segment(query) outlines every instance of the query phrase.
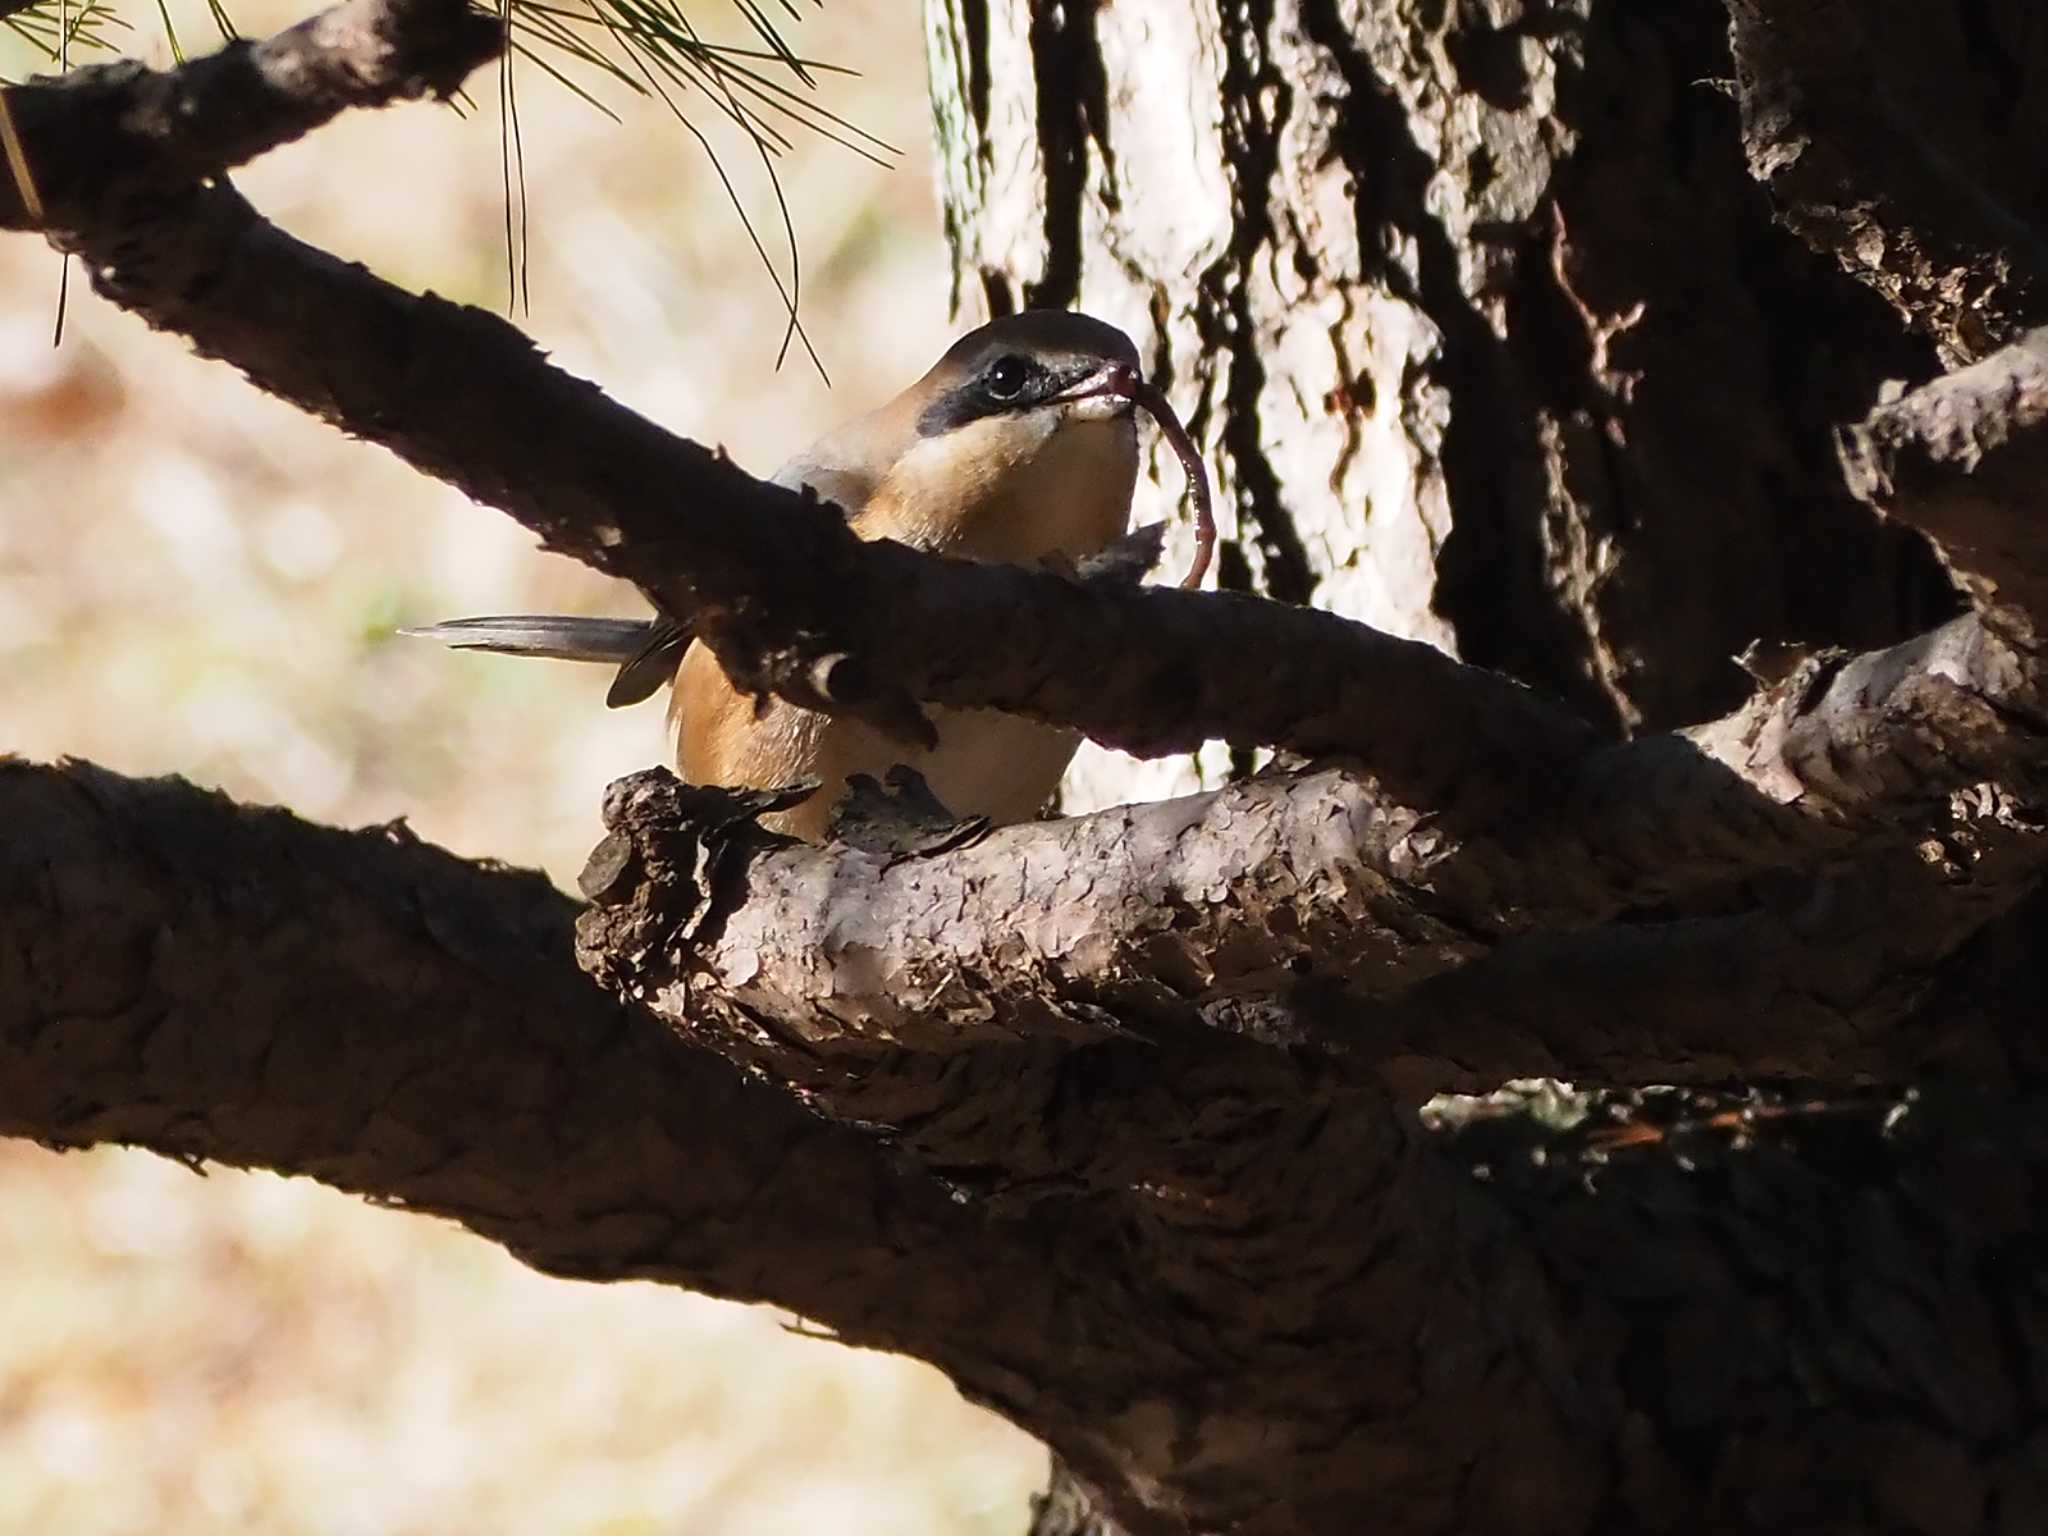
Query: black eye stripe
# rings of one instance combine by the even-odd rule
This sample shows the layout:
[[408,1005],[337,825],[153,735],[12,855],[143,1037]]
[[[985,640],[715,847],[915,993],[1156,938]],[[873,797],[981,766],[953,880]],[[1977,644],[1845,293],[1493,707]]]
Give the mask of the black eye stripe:
[[936,437],[983,417],[996,413],[997,408],[991,405],[974,386],[968,385],[950,390],[934,399],[919,415],[916,426],[920,437]]
[[[1051,366],[1011,353],[1002,353],[974,371],[967,381],[945,392],[927,405],[917,418],[918,435],[932,438],[980,419],[1025,409],[1057,396],[1097,371],[1099,364],[1081,360]],[[1003,362],[1017,362],[1027,371],[1023,386],[1007,397],[998,397],[989,390],[990,374]]]

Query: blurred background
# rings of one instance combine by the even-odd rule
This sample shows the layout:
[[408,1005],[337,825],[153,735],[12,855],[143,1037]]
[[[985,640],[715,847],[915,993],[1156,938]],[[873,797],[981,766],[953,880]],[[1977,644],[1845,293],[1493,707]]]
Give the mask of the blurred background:
[[[1044,1453],[920,1365],[797,1337],[784,1317],[644,1285],[590,1286],[545,1279],[449,1225],[372,1208],[302,1180],[184,1168],[140,1153],[54,1154],[0,1141],[0,1531],[410,1533],[1019,1532]],[[459,655],[390,637],[393,625],[464,614],[532,610],[638,613],[636,594],[537,550],[524,530],[278,403],[95,299],[74,270],[63,346],[52,349],[60,259],[35,240],[0,239],[0,752],[89,758],[130,774],[170,773],[341,825],[406,817],[420,834],[460,852],[542,867],[567,887],[598,834],[598,797],[609,778],[665,758],[659,703],[608,713],[599,670]],[[783,312],[708,160],[664,110],[600,86],[620,128],[525,64],[516,73],[528,200],[530,311],[517,318],[558,361],[664,425],[725,447],[755,472],[918,376],[956,331],[936,209],[918,7],[903,0],[833,0],[783,27],[798,52],[862,71],[820,80],[822,101],[901,150],[886,170],[803,133],[779,163],[804,257],[804,315],[833,386],[796,351],[776,369]],[[467,116],[425,104],[343,119],[237,178],[258,206],[293,232],[403,283],[505,311],[507,283],[497,92],[487,75]],[[771,247],[780,232],[757,160],[729,133],[720,152]],[[160,66],[171,59],[154,6],[123,4],[119,47]],[[749,38],[732,0],[700,0],[691,16],[711,37]],[[260,35],[313,9],[234,0],[234,21]],[[198,0],[169,8],[188,52],[218,38]],[[0,31],[0,75],[49,68],[29,47]]]

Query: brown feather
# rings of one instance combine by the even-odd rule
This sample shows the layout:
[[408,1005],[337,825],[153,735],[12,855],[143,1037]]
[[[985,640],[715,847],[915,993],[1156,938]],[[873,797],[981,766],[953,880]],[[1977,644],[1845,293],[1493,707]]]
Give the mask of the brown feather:
[[[994,349],[1136,365],[1128,338],[1097,321],[1063,312],[1030,312],[980,329],[956,344],[924,378],[889,404],[820,440],[775,476],[784,485],[807,484],[845,508],[862,539],[888,538],[955,558],[1034,565],[1055,554],[1075,560],[1100,551],[1125,531],[1138,463],[1136,428],[1130,408],[1097,398],[987,415],[935,435],[921,435],[917,426],[927,404],[973,375]],[[848,774],[882,776],[899,761],[919,770],[950,811],[1008,822],[1029,819],[1048,801],[1080,740],[1071,732],[989,711],[932,711],[940,745],[926,753],[895,744],[856,720],[828,717],[774,699],[761,708],[734,687],[704,644],[693,641],[676,671],[669,715],[677,736],[677,769],[689,782],[773,788],[814,776],[825,785],[816,796],[764,823],[807,840],[821,840]]]

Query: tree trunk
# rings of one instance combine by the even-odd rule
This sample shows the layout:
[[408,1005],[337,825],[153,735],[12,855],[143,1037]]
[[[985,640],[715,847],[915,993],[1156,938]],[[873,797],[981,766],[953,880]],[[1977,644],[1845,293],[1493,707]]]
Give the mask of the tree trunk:
[[1829,429],[1862,413],[1887,377],[1925,377],[1934,360],[1882,304],[1780,230],[1745,164],[1723,8],[1712,0],[1624,3],[1404,0],[1179,7],[934,1],[929,19],[946,214],[959,275],[1001,313],[1020,305],[1081,305],[1150,340],[1150,357],[1200,436],[1238,526],[1221,559],[1222,585],[1334,610],[1527,680],[1609,729],[1665,728],[1717,716],[1749,690],[1735,657],[1753,640],[1864,648],[1922,629],[1954,602],[1919,540],[1880,525],[1842,486]]
[[[1874,517],[1845,484],[1833,435],[1885,389],[1986,351],[2041,314],[2039,131],[2048,120],[2048,24],[2023,3],[1783,7],[1740,0],[1270,0],[1241,7],[930,0],[927,13],[942,187],[958,282],[992,310],[1075,304],[1129,328],[1199,436],[1236,522],[1219,559],[1221,585],[1335,610],[1526,680],[1606,732],[1633,733],[1713,718],[1808,653],[1898,641],[1956,611],[1957,595],[1920,537]],[[2025,1531],[2048,1519],[2041,1306],[2007,1287],[2038,1256],[2032,1080],[1983,1100],[1968,1076],[1929,1092],[1976,1131],[1913,1167],[1837,1075],[1821,1136],[1776,1169],[1688,1152],[1643,1184],[1488,1159],[1493,1184],[1438,1192],[1466,1204],[1475,1308],[1453,1324],[1426,1262],[1386,1265],[1369,1304],[1415,1311],[1414,1352],[1396,1361],[1350,1359],[1332,1295],[1282,1328],[1299,1373],[1265,1359],[1255,1382],[1198,1376],[1169,1411],[1177,1469],[1210,1497],[1194,1527],[1284,1529]],[[1249,1321],[1275,1298],[1237,1267],[1182,1272],[1175,1305]],[[1444,1377],[1493,1381],[1484,1429],[1446,1405],[1398,1428],[1376,1414]],[[1678,1224],[1654,1277],[1594,1238],[1635,1221]],[[2012,1025],[2048,1002],[2030,962],[1977,995]],[[2045,912],[2032,901],[1971,957],[1973,971],[2026,953]],[[1106,804],[1158,781],[1096,759],[1076,798]],[[1486,1259],[1493,1222],[1535,1241],[1512,1278]],[[1963,1033],[1947,995],[1922,1007],[1923,1029]],[[1498,1128],[1523,1116],[1459,1107]]]

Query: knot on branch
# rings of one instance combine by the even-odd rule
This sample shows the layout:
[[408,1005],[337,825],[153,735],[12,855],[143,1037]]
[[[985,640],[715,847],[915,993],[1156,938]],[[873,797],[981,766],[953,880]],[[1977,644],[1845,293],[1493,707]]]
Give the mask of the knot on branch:
[[939,744],[936,729],[911,693],[882,679],[861,655],[843,649],[818,650],[813,635],[800,635],[788,643],[772,639],[742,617],[707,613],[699,617],[700,631],[734,684],[755,694],[758,703],[775,696],[815,712],[858,719],[897,744],[929,752]]
[[597,979],[620,990],[641,991],[629,978],[655,957],[695,939],[713,919],[733,854],[791,842],[758,826],[758,817],[799,804],[819,787],[812,780],[768,791],[687,785],[666,769],[652,769],[622,778],[608,787],[602,813],[608,833],[592,852],[577,883],[592,906],[578,919],[578,962]]
[[1133,587],[1139,585],[1158,563],[1164,551],[1165,523],[1153,523],[1130,530],[1101,550],[1074,563],[1073,574],[1081,581]]

